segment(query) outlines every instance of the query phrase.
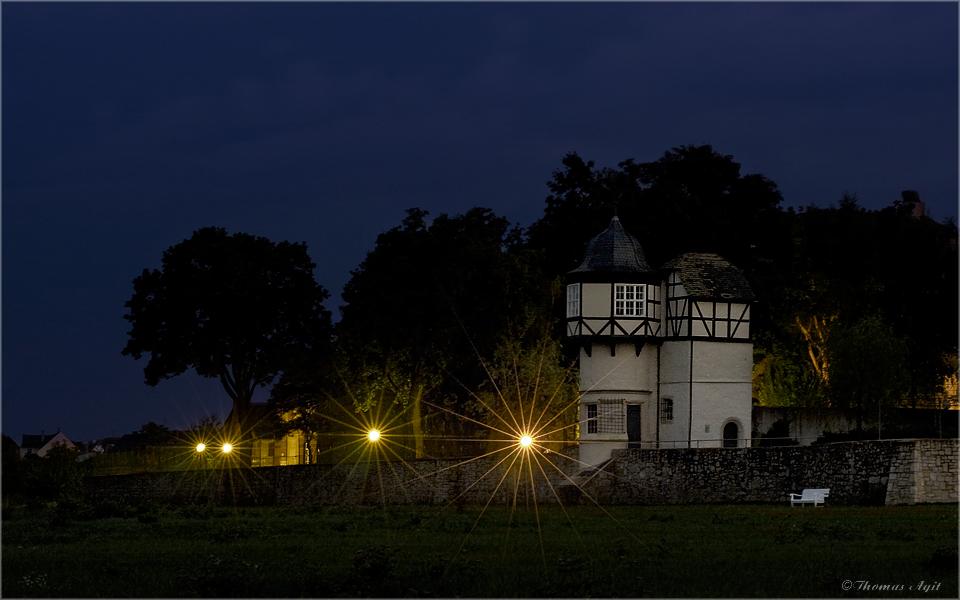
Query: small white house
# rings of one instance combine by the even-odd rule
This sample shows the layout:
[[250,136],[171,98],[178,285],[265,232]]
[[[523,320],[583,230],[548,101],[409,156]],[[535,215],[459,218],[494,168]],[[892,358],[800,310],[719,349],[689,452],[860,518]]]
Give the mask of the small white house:
[[567,274],[567,338],[580,345],[580,461],[593,466],[609,459],[613,448],[745,447],[750,434],[752,401],[752,340],[750,334],[750,309],[754,296],[740,270],[716,254],[685,253],[656,270],[648,265],[638,240],[623,228],[616,216],[607,228],[589,242],[582,265]]
[[75,448],[74,444],[58,429],[57,434],[48,434],[32,435],[24,434],[22,437],[22,442],[20,446],[20,456],[24,457],[30,454],[35,454],[40,457],[44,457],[48,450],[56,444],[62,444],[70,448]]

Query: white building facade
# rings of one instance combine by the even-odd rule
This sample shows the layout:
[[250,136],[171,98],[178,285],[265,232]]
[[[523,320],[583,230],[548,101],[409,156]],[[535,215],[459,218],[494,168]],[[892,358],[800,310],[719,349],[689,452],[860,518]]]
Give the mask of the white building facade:
[[743,447],[750,436],[752,401],[752,340],[750,334],[750,310],[754,296],[740,270],[716,254],[685,253],[656,270],[648,266],[638,240],[626,231],[615,216],[608,227],[588,244],[583,263],[567,275],[567,338],[580,346],[580,461],[593,466],[609,459],[613,448]]

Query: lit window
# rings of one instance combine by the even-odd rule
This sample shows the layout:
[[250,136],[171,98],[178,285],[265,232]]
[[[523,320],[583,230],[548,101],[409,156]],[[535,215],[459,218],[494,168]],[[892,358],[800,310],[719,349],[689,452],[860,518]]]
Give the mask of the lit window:
[[615,316],[645,316],[645,294],[646,286],[642,284],[615,284]]
[[578,317],[580,314],[580,284],[571,284],[567,286],[567,318]]
[[587,416],[587,434],[593,434],[597,433],[597,404],[586,404]]
[[673,423],[673,398],[663,398],[661,401],[661,411],[660,415],[661,423]]

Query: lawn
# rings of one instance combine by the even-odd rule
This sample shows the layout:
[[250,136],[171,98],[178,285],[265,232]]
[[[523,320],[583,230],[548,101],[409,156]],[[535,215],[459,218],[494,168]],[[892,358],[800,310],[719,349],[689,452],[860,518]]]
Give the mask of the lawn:
[[574,597],[958,597],[958,513],[956,505],[813,508],[761,505],[569,507],[459,507],[263,508],[120,506],[108,504],[90,507],[66,519],[47,508],[4,510],[2,529],[2,596],[7,597]]

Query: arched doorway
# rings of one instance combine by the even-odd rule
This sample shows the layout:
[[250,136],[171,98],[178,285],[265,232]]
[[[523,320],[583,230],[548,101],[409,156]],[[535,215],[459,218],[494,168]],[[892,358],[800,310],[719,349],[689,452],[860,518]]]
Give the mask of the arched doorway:
[[724,426],[722,434],[723,439],[722,444],[724,448],[734,448],[738,447],[739,427],[736,422],[731,421]]

